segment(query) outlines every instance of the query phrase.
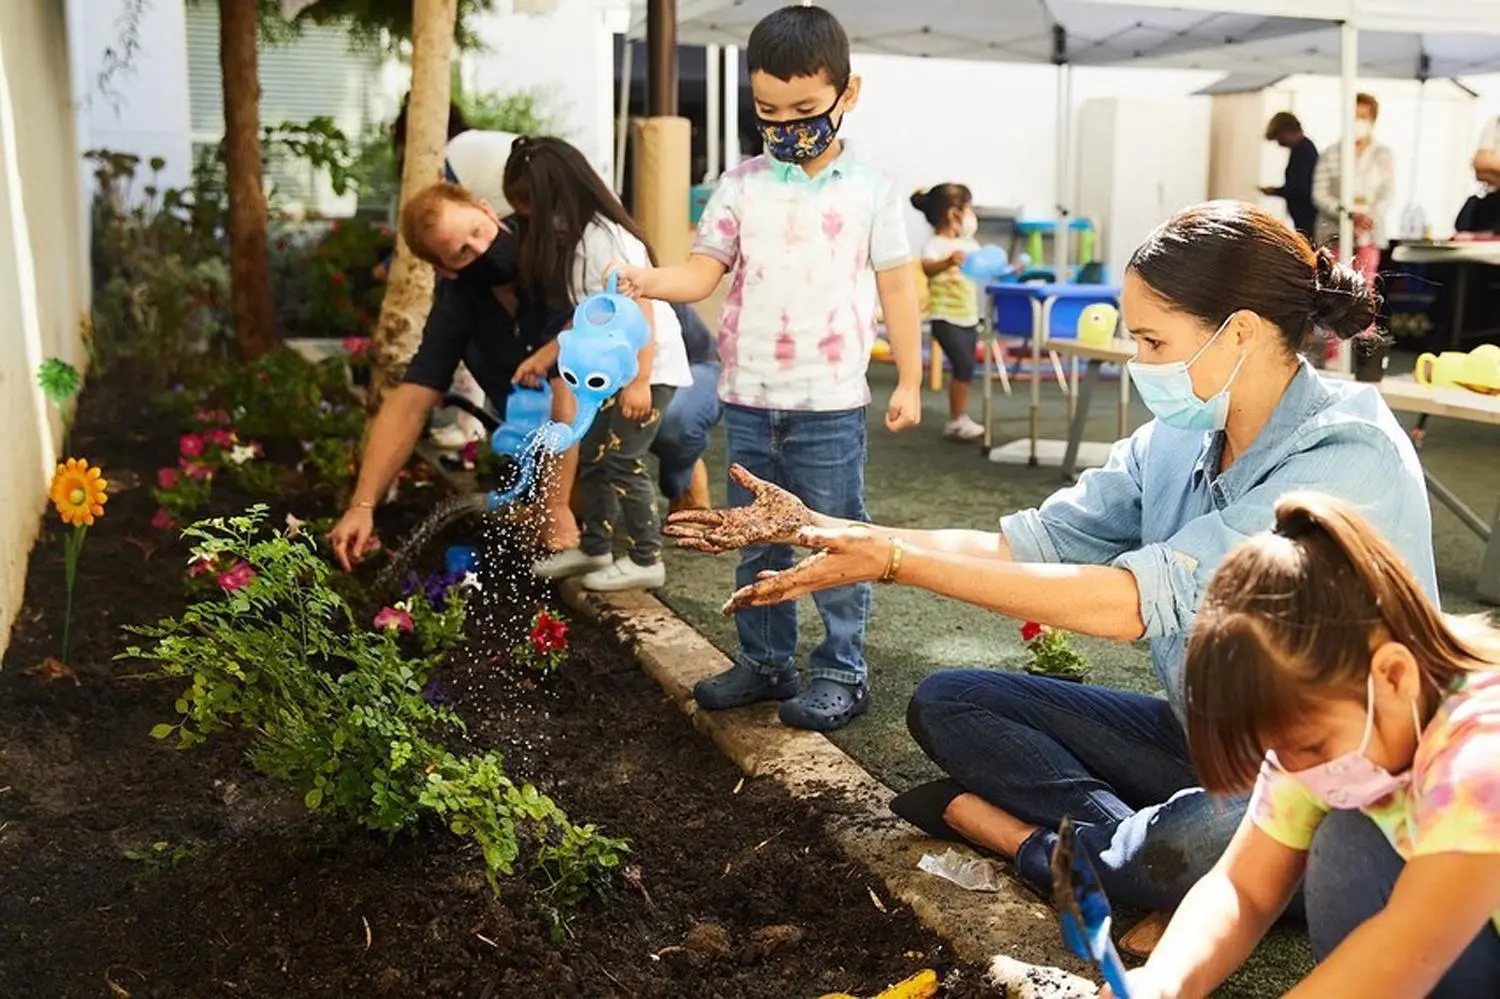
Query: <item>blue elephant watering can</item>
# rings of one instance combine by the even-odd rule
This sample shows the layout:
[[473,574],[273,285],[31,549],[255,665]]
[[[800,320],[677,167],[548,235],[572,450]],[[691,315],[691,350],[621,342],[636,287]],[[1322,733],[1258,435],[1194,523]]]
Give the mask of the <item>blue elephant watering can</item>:
[[650,326],[635,299],[619,293],[617,275],[610,275],[607,290],[588,296],[576,307],[571,328],[559,335],[558,371],[577,399],[578,411],[571,425],[550,420],[551,394],[522,389],[511,397],[510,407],[526,395],[545,396],[545,408],[533,400],[524,403],[524,411],[512,420],[508,406],[507,421],[492,436],[492,450],[514,456],[521,466],[520,475],[510,490],[490,493],[489,508],[493,510],[518,500],[532,489],[538,467],[545,454],[559,454],[583,439],[604,403],[636,378],[639,372],[638,356],[650,339]]

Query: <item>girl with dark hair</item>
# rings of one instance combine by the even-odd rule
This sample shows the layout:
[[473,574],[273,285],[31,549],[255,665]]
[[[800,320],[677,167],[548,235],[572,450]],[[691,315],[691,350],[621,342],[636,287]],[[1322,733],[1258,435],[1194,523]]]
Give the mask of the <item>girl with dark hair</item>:
[[1248,815],[1222,859],[1187,896],[1147,966],[1130,974],[1132,997],[1207,996],[1244,960],[1303,883],[1310,938],[1319,964],[1294,995],[1492,997],[1500,978],[1500,631],[1483,618],[1456,619],[1440,614],[1400,555],[1351,505],[1315,492],[1285,496],[1275,508],[1275,529],[1242,543],[1220,564],[1198,613],[1186,659],[1188,748],[1205,788],[1228,796],[1253,790]]
[[970,390],[975,372],[979,316],[978,290],[960,269],[968,254],[980,249],[974,238],[978,227],[970,190],[962,184],[946,183],[913,194],[910,204],[920,212],[935,232],[922,251],[922,266],[929,283],[931,303],[928,311],[933,340],[940,346],[952,369],[949,393],[949,418],[944,434],[952,440],[973,441],[983,436],[983,428],[969,416]]
[[[661,559],[661,525],[654,484],[644,463],[674,392],[693,383],[678,317],[664,301],[642,301],[654,337],[641,352],[639,376],[604,405],[585,438],[565,462],[549,503],[556,517],[565,517],[572,484],[569,471],[576,466],[583,516],[581,541],[537,563],[536,573],[550,579],[581,575],[584,588],[603,592],[664,586],[665,569]],[[655,261],[644,234],[580,151],[562,139],[522,137],[516,139],[502,177],[505,197],[523,222],[519,236],[519,270],[523,288],[550,307],[570,308],[590,294],[603,289],[611,265],[651,266]],[[530,385],[548,377],[556,362],[559,347],[555,341],[523,362],[515,378]],[[631,540],[628,554],[617,559],[612,554],[615,527]],[[564,388],[559,407],[571,402]],[[571,414],[559,411],[555,417],[570,420]]]
[[753,506],[702,514],[668,527],[691,547],[709,551],[770,542],[797,543],[819,555],[735,593],[728,609],[782,602],[829,587],[872,579],[915,586],[1016,619],[1118,641],[1147,640],[1164,698],[988,669],[940,670],[919,683],[908,709],[908,726],[922,749],[949,777],[900,795],[893,810],[933,835],[962,839],[1014,859],[1020,877],[1046,893],[1057,824],[1070,815],[1112,901],[1135,909],[1170,910],[1222,854],[1242,816],[1245,801],[1208,794],[1190,758],[1183,670],[1187,640],[1201,596],[1227,551],[1272,523],[1275,502],[1288,490],[1311,487],[1354,502],[1405,559],[1428,596],[1437,599],[1429,511],[1421,466],[1406,434],[1373,388],[1322,378],[1297,352],[1313,327],[1363,339],[1376,314],[1361,276],[1310,249],[1305,240],[1265,210],[1223,200],[1186,209],[1168,220],[1136,251],[1124,275],[1122,320],[1139,347],[1131,378],[1156,419],[1116,445],[1107,463],[1034,508],[1002,518],[999,532],[969,530],[918,531],[856,526],[809,511],[788,494],[755,481]]

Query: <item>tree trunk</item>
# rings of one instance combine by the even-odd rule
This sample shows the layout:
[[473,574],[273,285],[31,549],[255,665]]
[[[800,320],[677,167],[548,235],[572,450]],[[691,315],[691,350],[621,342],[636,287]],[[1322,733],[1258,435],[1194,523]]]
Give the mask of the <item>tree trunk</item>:
[[220,59],[222,74],[225,135],[223,146],[226,170],[232,306],[236,341],[243,358],[249,361],[273,349],[277,342],[270,277],[267,204],[262,182],[257,45],[259,0],[220,0]]
[[[442,179],[450,99],[450,71],[456,21],[456,0],[413,0],[412,78],[400,196],[403,206],[412,194]],[[371,412],[377,411],[386,393],[399,384],[420,342],[431,303],[434,276],[431,267],[413,257],[398,231],[396,253],[382,305],[379,322],[371,343],[372,374],[368,402]]]

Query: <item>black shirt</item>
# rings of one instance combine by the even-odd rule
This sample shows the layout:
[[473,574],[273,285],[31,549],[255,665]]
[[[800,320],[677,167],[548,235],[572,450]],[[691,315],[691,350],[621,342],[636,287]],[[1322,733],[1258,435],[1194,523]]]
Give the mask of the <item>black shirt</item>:
[[1318,148],[1304,135],[1290,150],[1283,186],[1274,192],[1285,199],[1288,211],[1296,229],[1311,238],[1315,227],[1317,212],[1312,196],[1314,175],[1319,158]]
[[503,420],[514,373],[524,359],[555,338],[570,318],[570,311],[545,309],[521,294],[516,317],[507,312],[490,288],[457,281],[439,279],[419,347],[404,376],[404,382],[447,393],[459,363],[463,361],[489,398],[490,405]]

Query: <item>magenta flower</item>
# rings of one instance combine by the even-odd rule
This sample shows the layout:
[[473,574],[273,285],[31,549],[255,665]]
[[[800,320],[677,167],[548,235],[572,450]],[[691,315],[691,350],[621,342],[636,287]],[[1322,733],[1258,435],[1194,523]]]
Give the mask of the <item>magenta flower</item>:
[[250,585],[256,577],[255,571],[247,562],[240,560],[231,569],[218,575],[217,580],[219,586],[228,594],[242,589]]
[[180,464],[183,473],[190,479],[197,481],[204,481],[212,478],[212,471],[208,466],[198,462],[181,459]]
[[[173,529],[177,526],[176,522],[166,510],[159,508],[153,516],[150,522],[152,527],[164,531],[168,531]],[[169,468],[162,471],[171,471]]]
[[373,623],[375,628],[384,631],[410,631],[413,626],[410,614],[406,611],[391,607],[385,607],[375,615]]
[[187,571],[189,576],[195,578],[213,571],[215,566],[215,561],[211,558],[204,557],[197,558],[190,562]]
[[233,432],[220,428],[216,428],[203,432],[201,439],[205,444],[212,445],[221,449],[229,449],[235,442],[236,438]]
[[349,356],[356,358],[363,357],[369,349],[370,341],[369,337],[349,336],[344,339],[342,343],[343,348]]
[[163,467],[158,470],[157,475],[157,483],[159,488],[164,489],[172,489],[177,485],[179,478],[179,473],[177,469],[169,467]]
[[187,457],[197,457],[202,455],[204,447],[204,438],[198,434],[185,434],[180,437],[180,454]]

